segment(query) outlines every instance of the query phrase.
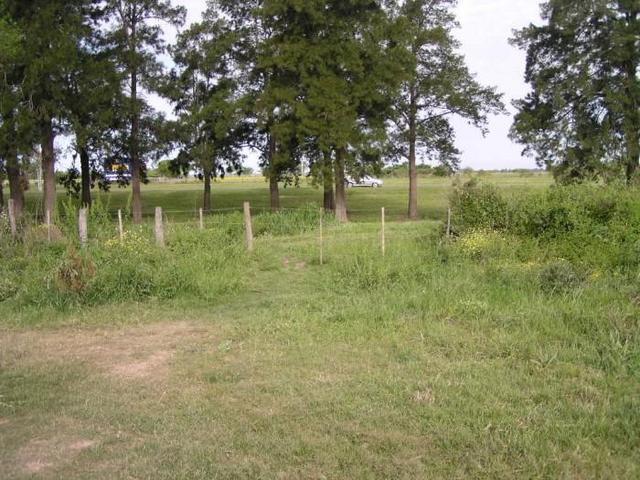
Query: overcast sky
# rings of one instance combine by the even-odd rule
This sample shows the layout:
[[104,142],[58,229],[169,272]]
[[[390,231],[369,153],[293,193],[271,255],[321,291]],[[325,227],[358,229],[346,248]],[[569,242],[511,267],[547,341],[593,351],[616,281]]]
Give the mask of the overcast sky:
[[[519,29],[531,23],[541,23],[539,0],[460,0],[457,9],[457,13],[461,28],[456,34],[462,43],[462,51],[471,70],[483,84],[495,86],[505,95],[505,101],[512,112],[511,101],[524,96],[529,90],[524,82],[525,54],[511,46],[508,42],[514,29]],[[463,166],[468,166],[478,169],[495,169],[529,167],[535,167],[535,161],[521,156],[522,147],[511,142],[507,136],[512,122],[512,115],[491,118],[490,133],[485,139],[475,129],[457,121],[458,146],[462,152]]]
[[[462,51],[471,70],[482,84],[496,86],[505,96],[505,101],[511,110],[511,100],[525,96],[528,90],[523,78],[525,63],[525,54],[511,46],[508,42],[513,30],[540,21],[538,0],[460,0],[456,11],[461,28],[455,33],[462,43]],[[504,115],[490,118],[490,134],[484,137],[475,129],[458,120],[454,121],[457,132],[457,145],[462,152],[462,166],[477,169],[533,168],[536,164],[530,159],[521,157],[522,147],[509,141],[508,134],[512,121],[512,115]],[[188,10],[187,23],[198,21],[206,4],[206,0],[174,0],[179,4],[184,5]],[[168,109],[165,103],[155,99],[151,102],[163,109]],[[255,160],[249,159],[249,164],[255,164]]]

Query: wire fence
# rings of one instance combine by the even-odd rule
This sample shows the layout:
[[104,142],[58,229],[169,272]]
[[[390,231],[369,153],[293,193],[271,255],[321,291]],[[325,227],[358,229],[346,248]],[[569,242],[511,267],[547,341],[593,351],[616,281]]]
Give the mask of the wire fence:
[[[332,245],[361,243],[377,246],[384,257],[390,246],[397,241],[422,240],[432,231],[413,224],[386,223],[386,209],[356,211],[378,217],[379,221],[362,224],[355,230],[337,222],[331,213],[320,207],[283,207],[274,212],[270,207],[253,207],[246,201],[240,209],[235,207],[188,210],[155,208],[154,212],[144,212],[142,224],[151,229],[157,247],[165,247],[176,227],[205,231],[223,230],[243,240],[247,250],[252,252],[257,242],[276,237],[281,246],[296,247],[300,246],[317,248],[320,264],[326,257],[326,249]],[[95,230],[93,223],[104,226],[107,222],[107,230],[111,229],[111,236],[123,241],[127,231],[137,227],[130,216],[122,210],[105,210],[91,213],[86,209],[81,209],[71,219],[69,212],[54,218],[49,214],[18,219],[15,214],[14,207],[10,202],[8,212],[11,236],[18,240],[22,231],[26,231],[29,227],[44,228],[48,242],[55,241],[53,232],[63,221],[68,228],[76,229],[78,241],[84,246],[99,239],[90,237]],[[447,235],[451,234],[451,209],[444,220]],[[349,210],[352,214],[357,210]]]

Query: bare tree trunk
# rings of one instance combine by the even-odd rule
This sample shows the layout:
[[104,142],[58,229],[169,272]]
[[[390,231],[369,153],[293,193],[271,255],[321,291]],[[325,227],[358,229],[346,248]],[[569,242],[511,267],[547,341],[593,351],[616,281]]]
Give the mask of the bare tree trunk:
[[209,213],[211,210],[211,178],[212,174],[211,169],[204,169],[203,173],[204,175],[204,186],[203,205],[203,209],[205,213]]
[[54,145],[55,135],[52,120],[48,119],[42,126],[41,145],[42,160],[43,182],[44,183],[43,194],[44,201],[43,208],[44,212],[49,212],[53,215],[56,208],[56,190],[55,167],[55,156]]
[[275,164],[276,150],[277,146],[274,138],[270,134],[269,139],[268,154],[269,176],[270,202],[271,211],[275,212],[280,209],[280,200],[278,179],[279,175],[277,171],[277,167]]
[[417,124],[417,105],[416,96],[414,92],[415,87],[412,87],[411,92],[409,119],[409,195],[408,218],[411,220],[418,220],[418,180],[416,158]]
[[335,214],[336,218],[340,223],[344,223],[348,222],[347,206],[346,201],[345,176],[345,148],[339,148],[336,150],[335,169]]
[[[627,154],[626,169],[626,177],[627,183],[631,183],[636,172],[640,164],[640,100],[637,89],[632,88],[637,84],[637,74],[640,63],[640,56],[636,45],[638,37],[628,36],[626,48],[628,52],[635,52],[625,63],[623,67],[626,79],[626,95],[624,99],[625,108],[624,117],[624,131]],[[637,2],[629,2],[629,9],[626,14],[626,20],[629,25],[637,25],[640,14],[640,7]]]
[[631,183],[636,172],[638,168],[640,160],[640,145],[638,137],[638,133],[634,134],[628,135],[627,142],[627,152],[628,157],[627,161],[626,174],[627,183]]
[[4,179],[3,177],[0,173],[0,212],[1,214],[4,210],[4,187],[3,185]]
[[335,211],[335,199],[333,183],[332,165],[331,156],[327,151],[324,155],[323,168],[324,200],[323,198],[324,209],[327,211]]
[[[142,169],[139,147],[140,114],[138,106],[138,69],[134,64],[131,69],[131,74],[130,81],[132,110],[131,121],[130,157],[131,163],[132,203],[133,222],[136,224],[142,223],[141,173]],[[131,34],[129,39],[132,58],[136,53],[137,29],[136,22],[132,22],[131,27]],[[135,17],[135,6],[131,16]]]
[[13,148],[7,160],[6,165],[6,170],[9,183],[10,199],[14,200],[14,209],[16,217],[21,217],[24,209],[24,194],[19,165],[18,164],[17,153]]
[[270,197],[270,205],[272,212],[276,212],[280,210],[279,182],[277,177],[274,173],[270,173],[269,179]]
[[91,192],[91,177],[90,162],[89,155],[87,150],[84,146],[80,148],[81,181],[81,198],[82,206],[86,208],[90,208],[92,203]]

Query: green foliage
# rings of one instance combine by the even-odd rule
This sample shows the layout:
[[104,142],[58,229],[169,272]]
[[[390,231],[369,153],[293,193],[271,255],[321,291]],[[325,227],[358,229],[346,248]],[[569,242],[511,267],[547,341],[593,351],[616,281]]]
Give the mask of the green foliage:
[[454,220],[454,230],[461,233],[471,229],[502,229],[506,226],[507,218],[507,203],[500,192],[492,185],[481,183],[473,179],[463,184],[455,186],[454,191],[450,199],[452,214]]
[[494,187],[472,181],[455,190],[451,200],[454,231],[462,235],[478,229],[495,230],[535,241],[551,255],[566,259],[573,264],[632,272],[640,265],[639,245],[640,231],[640,195],[638,190],[590,185],[556,187],[541,193],[529,193],[507,198]]
[[[223,295],[237,290],[242,282],[242,263],[237,260],[243,253],[241,230],[236,228],[231,236],[225,228],[201,232],[195,229],[178,226],[169,228],[166,249],[158,249],[152,241],[152,230],[147,227],[129,227],[122,240],[113,237],[113,223],[108,229],[106,219],[100,228],[102,215],[99,211],[92,218],[97,227],[91,230],[94,239],[87,248],[78,251],[77,240],[62,240],[54,244],[46,244],[46,238],[40,239],[37,246],[24,243],[15,247],[9,260],[0,266],[0,300],[15,308],[27,307],[65,309],[82,306],[145,300],[152,298],[166,299],[190,297],[215,301]],[[3,245],[3,255],[9,253],[8,247]]]
[[541,289],[546,292],[553,293],[563,293],[571,291],[580,285],[581,281],[580,275],[576,271],[575,267],[569,262],[565,260],[558,260],[545,265],[540,271],[538,275],[538,279]]
[[511,136],[526,146],[527,152],[534,154],[539,164],[552,168],[560,184],[587,181],[595,178],[624,177],[630,183],[638,166],[640,154],[640,79],[637,74],[640,64],[637,41],[640,35],[640,4],[636,1],[600,1],[552,0],[541,4],[542,15],[546,23],[541,26],[531,25],[516,33],[513,43],[527,52],[526,80],[532,85],[533,91],[525,98],[516,102],[518,109]]
[[482,131],[486,131],[489,114],[504,112],[502,97],[495,88],[481,85],[469,70],[464,57],[460,52],[460,44],[453,33],[458,25],[453,10],[456,3],[449,0],[408,0],[403,2],[394,2],[391,15],[394,20],[394,39],[400,47],[398,57],[403,64],[405,76],[394,100],[394,111],[390,117],[394,123],[390,148],[392,156],[406,159],[415,164],[417,158],[438,163],[441,167],[434,174],[446,176],[458,168],[460,153],[455,145],[455,132],[450,121],[454,115],[463,118]]

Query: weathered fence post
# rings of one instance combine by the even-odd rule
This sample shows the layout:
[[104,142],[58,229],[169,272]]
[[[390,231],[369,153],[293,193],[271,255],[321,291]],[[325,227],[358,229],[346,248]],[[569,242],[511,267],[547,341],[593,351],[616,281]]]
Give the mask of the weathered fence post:
[[79,235],[81,244],[83,247],[87,245],[88,240],[87,217],[87,210],[83,207],[79,212]]
[[163,220],[162,207],[156,207],[155,212],[155,232],[156,242],[157,246],[161,247],[165,247],[164,232]]
[[447,228],[446,233],[447,237],[450,237],[451,235],[451,216],[452,214],[451,209],[449,206],[447,213]]
[[51,228],[51,214],[50,210],[46,210],[46,221],[47,233],[47,237],[48,243],[51,243],[52,239]]
[[17,233],[17,224],[15,208],[15,201],[12,199],[8,199],[8,211],[11,233],[12,237],[16,239]]
[[204,223],[203,214],[203,210],[201,207],[199,210],[199,226],[200,230],[204,230]]
[[124,237],[123,223],[122,216],[122,212],[119,208],[118,213],[118,226],[119,238],[121,242],[123,241]]
[[253,251],[253,238],[252,223],[250,206],[250,202],[244,202],[244,214],[245,234],[247,249],[249,252]]
[[386,253],[386,242],[385,221],[385,209],[386,208],[382,207],[381,212],[381,246],[382,256],[384,257]]
[[319,262],[321,266],[323,265],[324,261],[323,228],[324,207],[323,209],[321,206],[320,211],[319,228],[319,241],[320,255]]

